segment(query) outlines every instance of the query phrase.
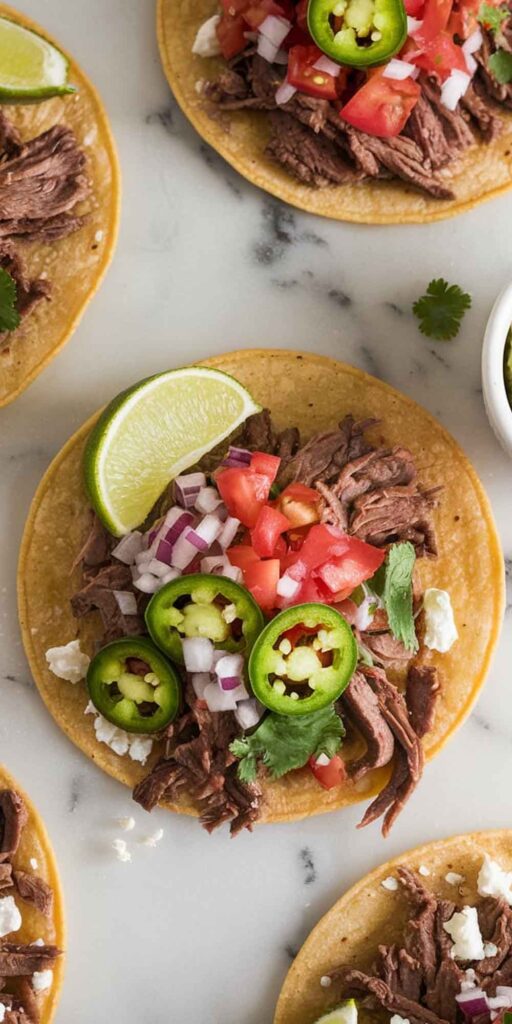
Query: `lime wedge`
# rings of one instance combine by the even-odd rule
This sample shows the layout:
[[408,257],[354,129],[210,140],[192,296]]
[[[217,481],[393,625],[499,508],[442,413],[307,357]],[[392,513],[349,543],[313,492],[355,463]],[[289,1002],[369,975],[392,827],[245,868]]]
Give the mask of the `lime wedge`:
[[0,17],[0,99],[5,100],[25,100],[46,98],[75,91],[67,82],[68,70],[68,62],[65,56],[54,46],[40,35],[4,17]]
[[227,437],[250,415],[259,411],[260,407],[237,380],[218,370],[193,366],[186,368],[165,372],[142,381],[115,398],[105,410],[90,435],[85,452],[85,480],[90,499],[97,513],[110,532],[117,536],[125,534],[142,523],[169,482]]
[[354,1000],[350,999],[335,1010],[321,1017],[315,1024],[357,1024],[358,1019],[357,1006]]

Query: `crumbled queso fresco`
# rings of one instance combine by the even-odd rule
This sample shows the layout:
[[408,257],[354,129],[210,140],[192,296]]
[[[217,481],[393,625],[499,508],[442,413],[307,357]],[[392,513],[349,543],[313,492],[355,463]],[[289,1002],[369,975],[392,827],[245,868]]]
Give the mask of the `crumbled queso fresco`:
[[477,911],[475,907],[466,906],[459,912],[455,912],[450,920],[443,924],[443,928],[450,936],[454,944],[451,950],[451,958],[468,961],[475,960],[482,960],[485,956],[482,937],[478,921]]
[[0,939],[11,933],[18,931],[22,923],[22,919],[21,914],[16,904],[13,896],[0,898]]
[[449,593],[443,590],[435,588],[427,588],[424,593],[423,604],[425,619],[425,633],[424,642],[427,647],[442,653],[448,652],[458,638],[458,633],[455,623],[453,610]]
[[133,760],[145,764],[151,752],[154,740],[150,737],[129,734],[106,720],[96,709],[90,701],[83,713],[95,715],[94,727],[97,741],[105,744],[119,756],[127,755]]
[[90,663],[90,659],[80,648],[80,641],[76,639],[67,644],[59,647],[50,648],[46,652],[46,660],[51,671],[58,677],[75,684],[85,677]]
[[39,972],[35,972],[32,976],[32,987],[35,993],[40,993],[46,991],[51,987],[53,980],[53,971],[50,969]]
[[500,865],[485,854],[481,868],[478,877],[477,883],[478,893],[483,896],[503,897],[510,905],[512,905],[512,872],[507,872],[502,869]]
[[392,876],[388,876],[388,877],[384,879],[381,883],[382,887],[389,891],[394,891],[398,890],[398,883],[397,879]]

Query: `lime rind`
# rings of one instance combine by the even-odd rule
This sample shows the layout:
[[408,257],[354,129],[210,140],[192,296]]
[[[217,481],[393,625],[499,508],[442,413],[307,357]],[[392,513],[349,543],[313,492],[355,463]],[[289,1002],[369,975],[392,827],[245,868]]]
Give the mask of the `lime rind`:
[[205,454],[232,434],[249,415],[259,411],[260,407],[237,380],[224,372],[209,367],[189,367],[149,377],[123,392],[112,401],[100,417],[89,438],[84,455],[85,483],[91,502],[104,525],[116,536],[121,536],[142,523],[169,482],[201,459]]
[[0,99],[9,101],[38,100],[77,91],[67,81],[69,66],[68,59],[59,49],[38,33],[21,25],[9,18],[0,17]]

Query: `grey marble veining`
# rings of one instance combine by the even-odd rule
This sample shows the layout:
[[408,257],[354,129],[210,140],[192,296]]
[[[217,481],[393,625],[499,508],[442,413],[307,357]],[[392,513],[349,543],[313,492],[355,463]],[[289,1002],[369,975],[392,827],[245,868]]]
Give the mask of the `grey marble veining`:
[[[459,831],[510,825],[510,779],[512,771],[511,630],[512,614],[512,468],[492,435],[482,407],[479,366],[482,331],[496,293],[511,276],[512,194],[454,220],[418,227],[371,227],[337,224],[304,215],[255,190],[204,145],[179,112],[160,71],[154,32],[154,5],[147,0],[99,0],[70,4],[62,0],[19,0],[19,6],[56,33],[88,70],[105,98],[119,147],[124,177],[124,208],[118,252],[107,279],[68,347],[14,405],[0,412],[0,640],[2,647],[0,702],[0,756],[36,799],[55,844],[65,889],[69,924],[67,975],[57,1021],[61,1024],[118,1021],[128,1024],[161,1024],[199,1020],[214,1024],[269,1024],[283,975],[311,927],[348,885],[382,860],[414,844]],[[150,817],[131,803],[128,792],[93,767],[55,727],[32,685],[19,638],[15,604],[16,554],[30,500],[43,471],[65,440],[95,408],[136,378],[213,353],[248,346],[296,347],[345,359],[402,389],[438,416],[469,453],[491,497],[507,558],[509,595],[504,633],[487,685],[469,721],[428,768],[417,794],[386,843],[375,829],[355,832],[362,807],[290,825],[265,827],[231,842],[225,833],[207,837],[194,822],[157,812]],[[473,305],[455,342],[437,345],[419,335],[410,306],[433,276],[458,282],[473,295]],[[115,819],[133,813],[138,824],[128,836],[133,863],[119,864],[109,846],[120,832]],[[153,850],[137,842],[162,826],[163,841]]]

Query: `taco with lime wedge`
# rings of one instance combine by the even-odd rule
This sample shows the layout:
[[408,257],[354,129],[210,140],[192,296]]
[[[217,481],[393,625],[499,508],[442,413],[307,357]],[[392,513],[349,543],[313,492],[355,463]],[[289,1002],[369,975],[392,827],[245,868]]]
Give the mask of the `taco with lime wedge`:
[[133,788],[135,799],[149,811],[158,803],[175,811],[197,815],[208,831],[229,820],[233,834],[257,821],[291,820],[373,798],[361,824],[381,818],[386,834],[421,778],[424,761],[439,750],[468,713],[483,682],[498,635],[503,607],[503,562],[490,509],[478,479],[463,452],[436,421],[406,397],[356,369],[323,357],[279,351],[241,351],[140,382],[82,427],[51,465],[34,499],[23,541],[19,570],[19,612],[26,650],[40,694],[59,725],[100,767]]
[[407,1020],[412,1024],[510,1024],[512,1013],[512,831],[504,830],[458,836],[414,849],[373,871],[345,893],[314,929],[294,961],[280,994],[273,1024],[357,1024],[369,1020],[389,1020],[394,1024]]
[[301,209],[336,219],[368,223],[426,222],[452,216],[508,189],[512,178],[512,26],[510,5],[496,0],[484,4],[476,0],[384,0],[250,0],[183,2],[158,0],[158,36],[163,67],[178,103],[202,137],[251,182]]
[[40,28],[12,9],[0,4],[0,406],[12,401],[36,376],[68,340],[85,307],[99,285],[112,256],[118,229],[120,186],[117,158],[107,116],[95,89],[79,67]]
[[10,776],[0,767],[0,1019],[7,1024],[49,1024],[54,1015],[62,982],[64,929],[62,900],[55,861],[45,829],[35,809]]

